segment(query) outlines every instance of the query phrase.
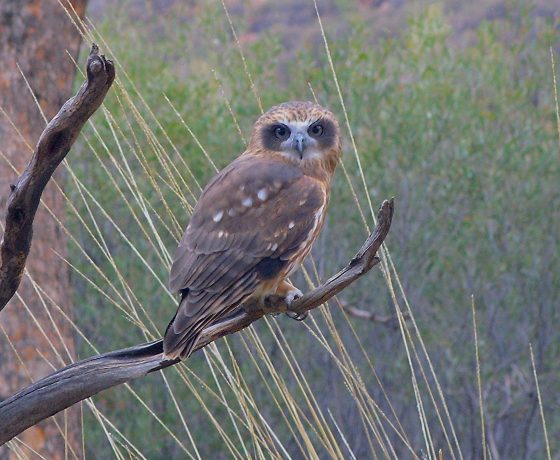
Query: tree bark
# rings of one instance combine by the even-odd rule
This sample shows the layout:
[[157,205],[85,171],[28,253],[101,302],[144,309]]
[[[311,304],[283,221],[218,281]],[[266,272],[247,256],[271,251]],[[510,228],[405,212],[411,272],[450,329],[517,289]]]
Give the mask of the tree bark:
[[[6,209],[6,200],[13,185],[31,157],[32,150],[45,126],[45,122],[18,67],[27,79],[47,119],[51,118],[70,95],[75,71],[72,60],[62,51],[66,49],[76,59],[82,38],[57,0],[1,0],[0,5],[0,55],[2,66],[0,73],[0,106],[5,112],[0,114],[0,209]],[[35,233],[27,270],[32,280],[45,291],[44,305],[28,277],[24,275],[17,296],[13,298],[0,315],[0,376],[0,398],[5,398],[18,389],[48,374],[52,370],[46,360],[58,366],[60,362],[50,344],[55,347],[66,362],[70,361],[66,349],[74,359],[74,344],[72,330],[51,305],[55,303],[68,313],[71,302],[68,268],[55,253],[66,255],[66,241],[59,225],[44,207],[40,207],[34,220]],[[55,418],[44,422],[22,433],[21,440],[48,459],[81,456],[79,409],[73,409]],[[60,220],[64,221],[64,200],[52,182],[47,186],[42,195],[43,202]],[[87,0],[69,0],[79,17],[84,15]],[[26,446],[18,445],[24,456],[36,456]],[[5,448],[0,453],[0,458],[17,458]],[[55,176],[59,183],[64,179],[60,171]],[[12,349],[12,343],[19,356]]]

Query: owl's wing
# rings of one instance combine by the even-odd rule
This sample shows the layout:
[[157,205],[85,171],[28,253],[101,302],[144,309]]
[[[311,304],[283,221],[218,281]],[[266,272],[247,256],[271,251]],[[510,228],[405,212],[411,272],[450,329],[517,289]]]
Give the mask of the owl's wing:
[[216,176],[205,189],[194,211],[189,225],[178,247],[170,274],[170,289],[181,292],[183,296],[176,315],[168,327],[164,342],[165,353],[168,358],[188,356],[200,333],[205,327],[229,313],[246,298],[252,294],[260,282],[275,278],[310,241],[326,202],[326,193],[317,181],[302,174],[299,169],[291,165],[256,157],[241,156]]

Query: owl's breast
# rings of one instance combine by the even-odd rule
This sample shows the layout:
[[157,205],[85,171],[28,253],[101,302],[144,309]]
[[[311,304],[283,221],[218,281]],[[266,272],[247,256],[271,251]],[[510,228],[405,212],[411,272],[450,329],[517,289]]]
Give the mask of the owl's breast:
[[329,198],[327,191],[323,191],[322,196],[322,204],[316,211],[313,217],[313,223],[308,232],[307,236],[299,246],[293,255],[290,261],[282,275],[283,278],[287,277],[296,270],[309,254],[323,227],[326,215],[326,211],[328,206]]

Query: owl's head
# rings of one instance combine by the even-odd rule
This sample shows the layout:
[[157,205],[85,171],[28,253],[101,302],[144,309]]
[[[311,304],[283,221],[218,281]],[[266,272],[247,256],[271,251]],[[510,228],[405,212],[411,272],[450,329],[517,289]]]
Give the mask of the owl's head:
[[268,155],[279,155],[285,160],[303,167],[310,167],[314,165],[322,165],[333,173],[341,153],[341,144],[340,131],[337,119],[331,111],[317,104],[310,102],[293,101],[274,106],[257,120],[253,128],[247,153],[254,153]]

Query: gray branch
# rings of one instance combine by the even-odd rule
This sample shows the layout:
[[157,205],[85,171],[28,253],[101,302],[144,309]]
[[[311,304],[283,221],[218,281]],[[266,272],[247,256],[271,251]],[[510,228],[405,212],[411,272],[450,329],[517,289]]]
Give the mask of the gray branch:
[[[180,360],[162,361],[162,340],[152,342],[92,357],[72,364],[40,380],[0,403],[0,446],[26,429],[44,419],[55,414],[76,403],[109,388],[175,364]],[[379,211],[377,227],[348,265],[322,285],[304,295],[293,303],[289,309],[282,298],[271,299],[266,306],[252,306],[239,311],[228,319],[205,329],[196,347],[196,351],[222,337],[242,330],[268,313],[292,311],[301,315],[321,305],[366,273],[380,261],[376,255],[390,228],[394,207],[393,200],[384,201]]]
[[115,70],[112,62],[99,54],[98,47],[93,43],[87,63],[87,78],[75,96],[66,102],[55,117],[50,121],[41,135],[30,162],[15,184],[11,186],[11,192],[7,205],[3,237],[0,243],[0,312],[15,293],[20,283],[32,242],[33,223],[42,193],[55,170],[68,153],[86,122],[101,105],[115,77]]
[[[369,311],[357,308],[350,305],[343,301],[342,300],[339,304],[343,310],[351,316],[361,319],[384,325],[391,328],[398,329],[399,320],[397,315],[384,315]],[[402,319],[406,320],[410,318],[407,313],[401,313]]]

